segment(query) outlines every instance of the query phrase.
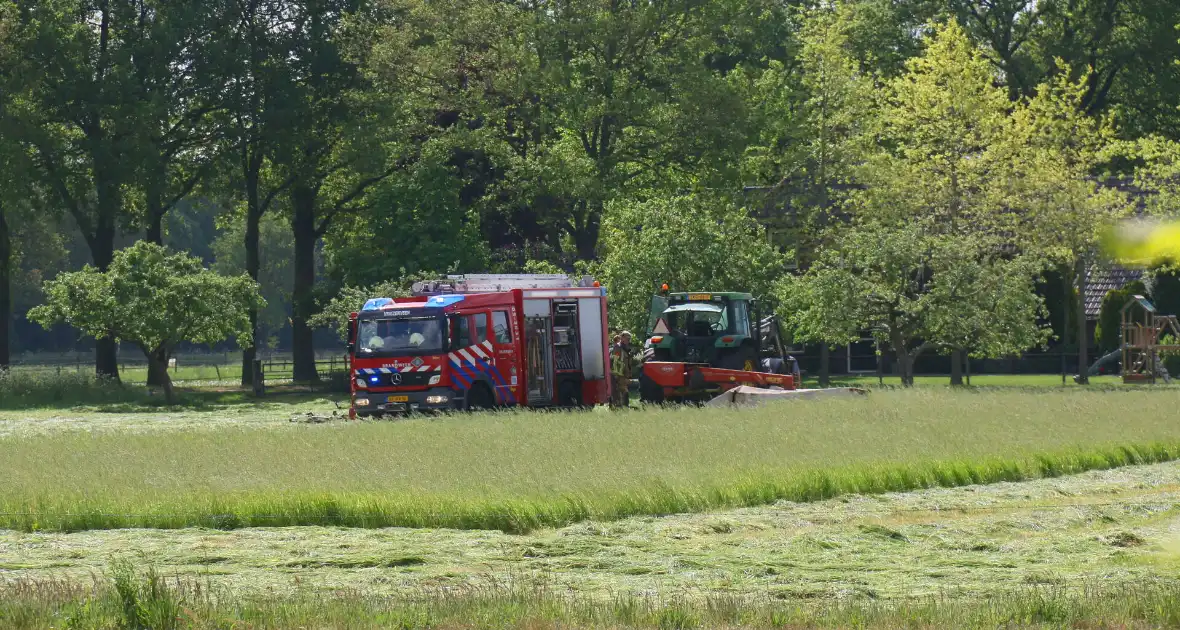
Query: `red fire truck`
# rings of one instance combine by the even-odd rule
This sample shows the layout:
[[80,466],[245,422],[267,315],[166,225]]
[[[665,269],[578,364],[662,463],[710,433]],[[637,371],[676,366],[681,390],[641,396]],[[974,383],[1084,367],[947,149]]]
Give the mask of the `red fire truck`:
[[473,409],[520,405],[533,407],[593,405],[610,401],[606,291],[589,277],[578,280],[562,275],[466,275],[415,284],[410,298],[374,298],[367,301],[360,312],[350,314],[348,343],[352,375],[350,417],[425,411]]

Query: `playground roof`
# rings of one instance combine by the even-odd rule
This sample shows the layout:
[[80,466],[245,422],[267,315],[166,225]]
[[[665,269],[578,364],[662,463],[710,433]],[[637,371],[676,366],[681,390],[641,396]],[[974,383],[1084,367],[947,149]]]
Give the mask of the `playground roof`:
[[1109,291],[1121,288],[1130,282],[1140,279],[1142,275],[1141,271],[1128,269],[1112,264],[1092,266],[1088,272],[1085,299],[1085,308],[1087,319],[1092,320],[1097,319],[1103,298]]
[[1132,301],[1130,301],[1120,310],[1125,311],[1134,304],[1137,304],[1150,313],[1156,313],[1157,309],[1152,302],[1141,295],[1132,295]]

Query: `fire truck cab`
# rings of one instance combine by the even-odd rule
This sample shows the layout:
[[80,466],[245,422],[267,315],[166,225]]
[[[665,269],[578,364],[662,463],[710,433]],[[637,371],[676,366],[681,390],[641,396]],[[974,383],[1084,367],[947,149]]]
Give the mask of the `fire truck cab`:
[[352,375],[350,417],[429,411],[478,409],[502,406],[589,406],[610,401],[606,291],[590,278],[576,280],[563,275],[467,275],[414,284],[411,298],[376,297],[367,301],[359,312],[350,314],[348,344]]

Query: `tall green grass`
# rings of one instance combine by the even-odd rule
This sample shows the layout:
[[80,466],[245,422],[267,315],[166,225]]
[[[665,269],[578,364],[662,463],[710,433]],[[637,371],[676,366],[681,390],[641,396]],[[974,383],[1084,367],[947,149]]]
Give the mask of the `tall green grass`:
[[19,581],[0,585],[0,626],[14,630],[39,630],[47,628],[149,630],[245,628],[262,629],[313,628],[347,630],[382,628],[529,628],[552,627],[689,629],[702,628],[950,628],[1175,627],[1180,623],[1180,585],[1174,582],[1093,585],[1079,589],[1029,587],[978,600],[945,596],[890,602],[863,600],[815,604],[719,594],[700,598],[619,595],[608,599],[555,593],[542,586],[474,589],[466,591],[426,592],[403,598],[378,597],[348,592],[319,593],[304,591],[292,595],[244,599],[192,579],[164,579],[150,569],[141,574],[124,562],[89,586],[53,581]]
[[1180,458],[1180,424],[1174,420],[1180,392],[928,392],[879,392],[863,399],[800,401],[755,410],[667,409],[617,413],[514,413],[399,422],[251,429],[183,431],[137,435],[71,433],[0,440],[0,528],[67,531],[130,527],[172,528],[313,525],[479,528],[520,532],[586,520],[699,511],[788,500],[810,501],[851,493],[873,493],[1037,478]]

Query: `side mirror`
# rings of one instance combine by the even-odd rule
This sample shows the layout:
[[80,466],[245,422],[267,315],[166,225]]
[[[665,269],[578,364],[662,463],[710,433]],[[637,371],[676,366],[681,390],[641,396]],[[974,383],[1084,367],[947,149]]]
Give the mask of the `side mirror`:
[[350,318],[347,331],[347,348],[349,353],[351,354],[355,351],[357,331],[357,322],[355,318],[355,313]]
[[448,340],[447,346],[449,351],[455,351],[459,350],[458,329],[457,321],[454,317],[448,316],[446,321],[448,330],[447,340]]

